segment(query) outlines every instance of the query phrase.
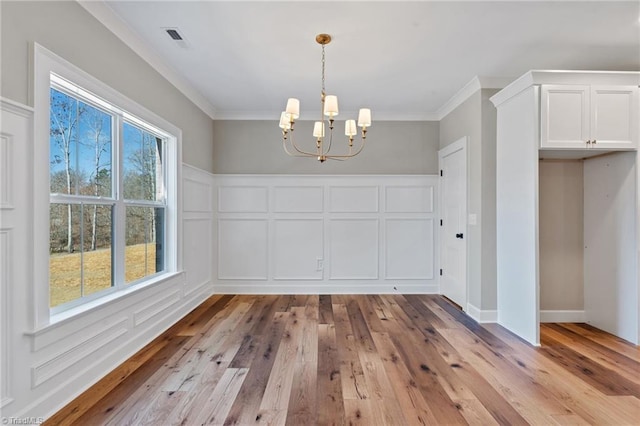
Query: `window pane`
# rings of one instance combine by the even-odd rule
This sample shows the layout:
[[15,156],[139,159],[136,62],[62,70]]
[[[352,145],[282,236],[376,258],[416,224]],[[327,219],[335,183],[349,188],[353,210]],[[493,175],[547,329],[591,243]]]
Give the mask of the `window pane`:
[[77,180],[78,174],[76,169],[78,124],[78,101],[68,95],[51,88],[50,93],[50,189],[52,193],[75,194],[78,184]]
[[164,236],[164,208],[142,207],[126,207],[126,242],[125,265],[125,279],[127,283],[131,282],[152,274],[164,270],[164,254],[163,250]]
[[51,89],[50,94],[51,105],[50,110],[50,192],[55,193],[76,194],[100,196],[111,196],[112,117],[108,114],[55,89]]
[[111,197],[111,171],[112,121],[110,115],[80,101],[79,106],[80,114],[78,140],[77,167],[80,185],[77,193],[84,195]]
[[83,238],[83,295],[86,296],[102,290],[108,289],[113,285],[112,274],[112,207],[101,205],[83,205],[83,221],[84,225]]
[[113,282],[112,277],[112,206],[93,205],[52,204],[50,208],[50,306],[54,307],[111,287]]
[[124,198],[130,200],[147,200],[160,201],[164,200],[162,157],[163,153],[163,140],[154,135],[135,126],[125,122],[123,126],[123,174]]
[[80,205],[52,204],[50,208],[50,306],[53,307],[76,299],[81,297],[81,258],[79,241],[80,215]]

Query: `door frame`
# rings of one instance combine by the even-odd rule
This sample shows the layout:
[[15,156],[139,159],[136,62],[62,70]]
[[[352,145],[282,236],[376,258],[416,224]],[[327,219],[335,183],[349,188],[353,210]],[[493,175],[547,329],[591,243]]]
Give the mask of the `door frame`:
[[[468,238],[464,238],[465,250],[465,306],[461,306],[464,312],[468,312],[469,284],[469,279],[468,274],[469,268],[468,253],[469,255],[468,222],[468,198],[469,176],[468,137],[464,136],[443,148],[438,151],[438,175],[442,170],[442,163],[444,158],[458,151],[463,151],[465,159],[464,166],[464,180],[465,184],[464,195],[464,234]],[[441,269],[441,261],[444,249],[444,239],[441,231],[441,227],[437,225],[438,231],[438,269]],[[441,220],[443,215],[444,203],[443,204],[444,192],[442,182],[442,176],[439,176],[438,182],[439,204],[440,208],[439,215]],[[440,275],[438,275],[438,291],[440,295],[443,295]]]

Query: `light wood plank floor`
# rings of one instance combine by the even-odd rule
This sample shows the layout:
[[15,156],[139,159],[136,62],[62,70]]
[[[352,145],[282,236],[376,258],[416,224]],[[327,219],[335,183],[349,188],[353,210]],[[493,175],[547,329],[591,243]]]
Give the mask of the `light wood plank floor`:
[[640,348],[584,324],[546,324],[541,327],[542,348],[533,348],[498,325],[478,325],[441,296],[399,295],[341,296],[243,296],[215,295],[47,421],[46,424],[109,425],[143,424],[154,425],[240,424],[334,425],[511,424],[587,424],[610,425],[640,424]]

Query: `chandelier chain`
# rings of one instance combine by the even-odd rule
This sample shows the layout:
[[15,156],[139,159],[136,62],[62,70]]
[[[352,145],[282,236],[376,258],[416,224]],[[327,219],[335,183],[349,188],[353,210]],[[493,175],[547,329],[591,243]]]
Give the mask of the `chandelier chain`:
[[325,90],[325,47],[326,46],[322,45],[322,96],[324,100]]

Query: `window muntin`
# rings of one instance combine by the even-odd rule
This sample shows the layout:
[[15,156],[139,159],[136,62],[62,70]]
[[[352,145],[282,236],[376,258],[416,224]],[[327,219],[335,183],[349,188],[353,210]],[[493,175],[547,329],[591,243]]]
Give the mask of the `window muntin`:
[[166,164],[167,134],[67,81],[52,74],[50,96],[50,260],[49,264],[50,306],[56,312],[78,305],[124,286],[141,282],[166,270],[164,255],[165,248],[167,195],[166,190]]

